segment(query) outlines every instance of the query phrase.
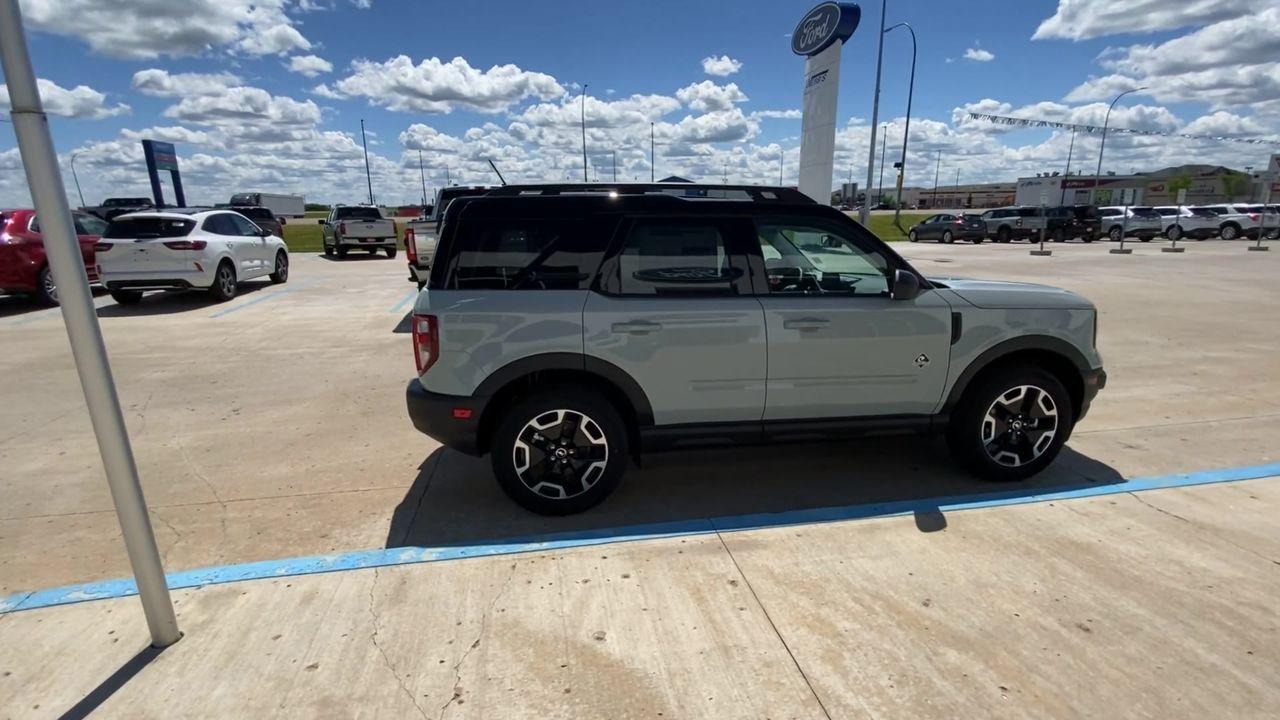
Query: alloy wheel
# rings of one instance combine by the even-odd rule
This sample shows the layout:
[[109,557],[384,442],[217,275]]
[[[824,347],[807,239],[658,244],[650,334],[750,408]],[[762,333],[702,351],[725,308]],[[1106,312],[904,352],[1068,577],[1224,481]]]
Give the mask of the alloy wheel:
[[287,280],[289,268],[287,259],[284,254],[278,254],[276,260],[275,269],[275,273],[281,282]]
[[609,444],[601,427],[590,417],[579,411],[564,409],[558,409],[542,413],[525,424],[517,436],[512,451],[513,466],[521,483],[533,493],[554,499],[565,500],[586,493],[604,475],[609,459]]
[[984,417],[981,428],[981,439],[987,455],[998,464],[1008,467],[1021,467],[1039,458],[1052,444],[1058,430],[1058,410],[1052,396],[1043,389],[1032,385],[1021,385],[1009,389],[994,400]]
[[219,289],[223,295],[229,296],[235,292],[235,281],[234,276],[230,268],[224,265],[218,271],[217,280]]
[[56,283],[51,272],[45,272],[43,280],[43,288],[45,296],[54,303],[59,302],[57,287]]

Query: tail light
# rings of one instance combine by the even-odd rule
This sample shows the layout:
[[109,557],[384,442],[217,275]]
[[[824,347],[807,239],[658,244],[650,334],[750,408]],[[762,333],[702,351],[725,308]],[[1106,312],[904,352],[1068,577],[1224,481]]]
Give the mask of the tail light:
[[114,247],[114,243],[100,243],[102,242],[94,244],[94,252],[99,253],[110,251]]
[[163,243],[167,248],[174,250],[203,250],[207,247],[207,242],[203,240],[189,241],[191,240],[182,240],[180,241],[167,241]]
[[957,218],[954,222],[955,225],[961,225],[961,226],[965,224],[965,220]]
[[346,232],[345,220],[344,222],[340,222],[338,226],[338,232],[345,234]]
[[413,228],[410,227],[405,229],[405,235],[404,239],[406,254],[410,265],[417,265],[416,234]]
[[1249,213],[1248,216],[1249,217],[1251,221],[1257,222],[1259,219],[1260,215],[1257,213]]
[[428,369],[435,363],[439,356],[439,342],[438,319],[436,315],[415,315],[412,319],[412,333],[415,361],[419,375],[425,374]]

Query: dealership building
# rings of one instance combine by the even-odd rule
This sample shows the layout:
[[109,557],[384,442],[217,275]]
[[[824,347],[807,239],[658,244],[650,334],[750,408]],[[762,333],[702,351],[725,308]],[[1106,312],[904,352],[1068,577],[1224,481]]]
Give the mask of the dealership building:
[[1093,203],[1099,205],[1177,205],[1178,186],[1188,183],[1185,204],[1192,205],[1231,202],[1260,202],[1267,196],[1267,182],[1273,183],[1273,196],[1280,197],[1280,189],[1274,181],[1221,166],[1199,165],[1182,165],[1151,172],[1128,175],[1105,175],[1095,181],[1095,177],[1076,175],[1066,177],[1058,175],[1021,178],[1017,181],[1015,205],[1068,205]]

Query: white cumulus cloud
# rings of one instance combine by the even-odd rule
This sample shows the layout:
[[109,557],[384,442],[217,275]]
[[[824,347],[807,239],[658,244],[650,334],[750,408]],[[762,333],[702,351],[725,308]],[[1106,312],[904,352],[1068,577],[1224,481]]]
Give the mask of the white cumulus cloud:
[[984,49],[975,47],[966,49],[963,58],[977,62],[989,62],[995,59],[994,54]]
[[1148,33],[1196,26],[1250,13],[1274,4],[1274,0],[1130,0],[1122,2],[1114,0],[1059,0],[1057,11],[1038,26],[1033,39],[1069,39],[1078,41],[1111,35],[1137,33]]
[[297,73],[309,78],[315,77],[321,74],[332,72],[333,67],[332,63],[320,57],[313,55],[303,55],[290,57],[286,67],[291,72]]
[[[100,119],[130,113],[130,107],[126,104],[107,105],[105,94],[85,85],[78,85],[72,88],[65,88],[47,79],[39,78],[37,84],[43,107],[48,114],[57,116],[81,119]],[[0,85],[0,110],[7,110],[11,107],[7,86]]]
[[724,77],[737,73],[741,68],[743,63],[726,55],[722,55],[718,57],[712,56],[704,58],[701,63],[704,72],[709,75]]
[[[446,63],[433,56],[416,64],[407,56],[402,55],[380,62],[360,59],[352,62],[350,74],[326,88],[331,94],[347,97],[365,97],[372,103],[394,111],[440,113],[449,113],[458,108],[487,113],[503,112],[518,102],[531,97],[547,101],[564,94],[564,89],[551,75],[523,70],[513,64],[494,66],[485,71],[472,67],[464,58],[456,57]],[[323,93],[318,87],[314,92]]]

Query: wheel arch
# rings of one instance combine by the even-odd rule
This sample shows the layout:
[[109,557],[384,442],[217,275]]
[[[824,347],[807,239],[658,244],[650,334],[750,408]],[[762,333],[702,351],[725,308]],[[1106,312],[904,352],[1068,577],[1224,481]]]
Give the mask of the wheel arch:
[[1065,387],[1072,403],[1073,417],[1079,417],[1084,404],[1085,374],[1092,370],[1084,354],[1068,342],[1052,336],[1035,335],[1015,338],[1000,343],[982,352],[960,374],[949,392],[942,409],[943,415],[952,413],[963,399],[967,391],[976,385],[979,380],[1003,367],[1015,364],[1025,364],[1051,372]]
[[605,360],[579,353],[546,353],[516,360],[491,373],[475,390],[474,395],[488,398],[482,411],[477,435],[477,446],[480,453],[488,452],[491,437],[502,418],[504,411],[536,389],[553,385],[585,385],[599,392],[615,406],[627,426],[631,448],[638,451],[639,429],[654,424],[651,402],[638,383],[624,370]]

